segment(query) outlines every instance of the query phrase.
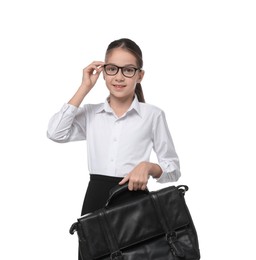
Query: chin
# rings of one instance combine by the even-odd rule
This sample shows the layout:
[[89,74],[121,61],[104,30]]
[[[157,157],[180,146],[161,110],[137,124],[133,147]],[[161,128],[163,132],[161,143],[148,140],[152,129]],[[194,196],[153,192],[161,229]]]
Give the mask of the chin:
[[116,98],[122,98],[120,99],[125,98],[133,97],[134,95],[134,93],[127,93],[115,91],[111,91],[113,92],[110,92],[110,96],[112,96]]

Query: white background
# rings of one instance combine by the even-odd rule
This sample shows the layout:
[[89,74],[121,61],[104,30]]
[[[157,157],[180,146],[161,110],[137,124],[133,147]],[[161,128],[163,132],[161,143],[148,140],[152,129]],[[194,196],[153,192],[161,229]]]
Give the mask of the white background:
[[[182,176],[178,182],[169,185],[187,184],[190,188],[185,197],[196,226],[203,260],[252,259],[254,254],[255,234],[255,194],[254,190],[256,130],[255,115],[256,29],[256,9],[253,1],[220,0],[210,1],[168,1],[132,0],[128,1],[108,0],[91,1],[73,0],[22,0],[0,1],[0,81],[1,159],[0,192],[1,212],[0,217],[1,259],[52,260],[60,259],[64,260],[77,259],[77,237],[68,234],[69,228],[79,215],[88,180],[85,142],[58,144],[46,139],[46,130],[49,119],[75,92],[81,81],[82,69],[94,60],[103,60],[107,45],[113,40],[123,37],[131,38],[139,44],[143,52],[146,73],[142,84],[147,102],[159,106],[165,111],[169,126],[181,163]],[[104,101],[107,93],[102,77],[87,98],[87,102],[96,103]],[[165,187],[150,180],[150,190]]]

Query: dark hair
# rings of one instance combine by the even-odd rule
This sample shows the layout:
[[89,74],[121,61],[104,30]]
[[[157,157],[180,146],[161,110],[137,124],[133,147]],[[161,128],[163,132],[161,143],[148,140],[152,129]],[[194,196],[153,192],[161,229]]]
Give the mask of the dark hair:
[[[133,41],[127,38],[121,38],[121,39],[111,42],[108,47],[106,52],[106,56],[112,50],[119,47],[124,49],[128,51],[136,57],[137,61],[137,65],[140,69],[141,68],[143,67],[142,52],[139,46]],[[144,95],[143,92],[142,87],[140,83],[137,83],[135,90],[135,94],[137,95],[139,102],[141,102],[145,103]]]

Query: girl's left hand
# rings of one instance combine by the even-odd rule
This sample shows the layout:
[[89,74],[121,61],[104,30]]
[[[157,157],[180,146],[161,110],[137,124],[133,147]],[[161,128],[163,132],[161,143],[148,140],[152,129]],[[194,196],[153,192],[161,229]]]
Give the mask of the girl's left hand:
[[125,176],[121,182],[119,182],[119,185],[122,185],[129,181],[128,186],[128,188],[130,191],[135,190],[144,190],[148,187],[147,186],[149,175],[150,168],[151,166],[149,162],[141,162],[127,175]]

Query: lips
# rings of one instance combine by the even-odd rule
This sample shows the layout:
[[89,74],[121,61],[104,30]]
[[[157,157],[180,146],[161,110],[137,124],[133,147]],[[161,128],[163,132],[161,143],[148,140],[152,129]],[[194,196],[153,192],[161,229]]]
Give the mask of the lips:
[[114,88],[118,89],[122,89],[126,86],[124,85],[114,85],[113,84]]

